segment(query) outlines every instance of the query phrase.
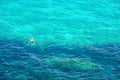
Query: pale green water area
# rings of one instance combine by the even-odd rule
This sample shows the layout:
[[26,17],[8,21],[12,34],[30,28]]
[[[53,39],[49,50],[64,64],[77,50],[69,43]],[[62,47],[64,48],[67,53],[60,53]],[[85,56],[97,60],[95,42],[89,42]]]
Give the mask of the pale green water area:
[[6,38],[11,40],[12,39],[23,40],[21,41],[28,45],[29,39],[29,38],[33,37],[35,41],[35,45],[38,45],[50,43],[57,43],[64,44],[62,43],[75,44],[82,44],[86,45],[91,44],[115,42],[120,42],[120,4],[119,0],[69,0],[19,0],[3,0],[1,1],[0,2],[0,25],[3,29],[0,30],[0,37],[6,37]]

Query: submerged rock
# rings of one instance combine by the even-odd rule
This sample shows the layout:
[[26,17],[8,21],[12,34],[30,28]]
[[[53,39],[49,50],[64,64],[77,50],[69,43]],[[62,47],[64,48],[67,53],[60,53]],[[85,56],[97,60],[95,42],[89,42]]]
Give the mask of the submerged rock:
[[52,68],[56,68],[61,70],[69,72],[67,71],[74,71],[72,70],[79,71],[93,70],[101,69],[100,68],[100,66],[95,64],[94,63],[90,61],[85,59],[75,58],[69,58],[55,57],[56,58],[53,57],[46,59],[46,62],[50,65],[51,65]]

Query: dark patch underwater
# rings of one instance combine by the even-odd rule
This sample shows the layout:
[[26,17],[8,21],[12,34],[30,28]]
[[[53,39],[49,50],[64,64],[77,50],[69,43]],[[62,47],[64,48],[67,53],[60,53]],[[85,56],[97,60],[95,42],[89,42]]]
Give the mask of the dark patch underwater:
[[27,46],[20,42],[16,41],[10,41],[6,40],[6,41],[1,40],[0,43],[0,80],[119,80],[120,78],[120,44],[118,43],[110,43],[98,45],[89,46],[71,45],[59,45],[53,44],[47,45],[42,48],[37,47],[33,46]]

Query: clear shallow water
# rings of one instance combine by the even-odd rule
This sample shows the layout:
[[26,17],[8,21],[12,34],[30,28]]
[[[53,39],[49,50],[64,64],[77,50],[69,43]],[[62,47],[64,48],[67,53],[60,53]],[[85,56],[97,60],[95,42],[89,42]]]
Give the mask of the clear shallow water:
[[[0,80],[107,80],[120,80],[120,48],[119,44],[120,40],[120,34],[119,36],[120,30],[120,1],[118,0],[78,0],[44,0],[46,1],[38,0],[2,0],[0,3],[0,64]],[[28,40],[33,36],[35,43],[31,45]]]
[[119,0],[116,1],[112,0],[85,0],[87,1],[81,0],[44,0],[46,1],[38,0],[10,0],[12,1],[7,0],[3,0],[1,1],[0,2],[0,25],[1,29],[0,32],[1,37],[5,37],[9,39],[19,39],[23,40],[24,43],[27,44],[26,42],[30,37],[34,37],[36,41],[37,44],[40,45],[40,43],[46,44],[47,43],[65,43],[76,44],[74,43],[81,44],[86,44],[84,45],[91,44],[99,43],[114,42],[119,42],[120,40],[120,35],[119,37],[120,29],[120,18],[119,16],[120,12],[120,8],[119,4],[120,4]]

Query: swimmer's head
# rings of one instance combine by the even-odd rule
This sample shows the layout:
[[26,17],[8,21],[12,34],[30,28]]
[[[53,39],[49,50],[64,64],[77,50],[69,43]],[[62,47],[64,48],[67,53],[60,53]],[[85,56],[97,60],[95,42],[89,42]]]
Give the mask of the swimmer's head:
[[34,43],[34,39],[32,37],[30,40],[30,43]]

